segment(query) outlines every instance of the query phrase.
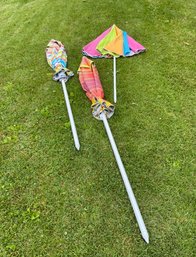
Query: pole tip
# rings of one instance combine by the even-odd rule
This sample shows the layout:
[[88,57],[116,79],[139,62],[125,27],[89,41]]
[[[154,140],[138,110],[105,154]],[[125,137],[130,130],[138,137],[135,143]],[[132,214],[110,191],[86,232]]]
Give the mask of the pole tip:
[[80,149],[80,144],[75,144],[76,149],[79,151]]
[[144,233],[146,234],[142,234],[142,236],[146,243],[149,244],[149,237],[148,233]]

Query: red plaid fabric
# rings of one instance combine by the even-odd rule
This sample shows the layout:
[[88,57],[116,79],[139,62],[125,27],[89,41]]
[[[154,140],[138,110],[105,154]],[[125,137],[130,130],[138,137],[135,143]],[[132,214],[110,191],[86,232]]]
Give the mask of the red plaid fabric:
[[114,105],[104,99],[104,92],[100,81],[98,72],[96,67],[93,61],[92,61],[86,57],[83,57],[79,69],[78,68],[79,78],[80,82],[83,89],[86,93],[87,97],[92,101],[92,103],[91,107],[93,116],[97,119],[100,119],[100,115],[103,111],[108,119],[109,118],[113,115],[114,111]]
[[102,86],[100,81],[98,72],[96,67],[93,61],[84,56],[81,63],[78,71],[79,73],[79,79],[83,89],[86,93],[87,96],[92,102],[94,98],[100,99],[98,98],[104,98],[104,94]]

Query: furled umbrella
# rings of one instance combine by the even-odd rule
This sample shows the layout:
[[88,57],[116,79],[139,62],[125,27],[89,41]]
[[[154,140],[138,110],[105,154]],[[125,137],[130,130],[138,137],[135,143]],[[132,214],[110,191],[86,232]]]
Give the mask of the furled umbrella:
[[114,24],[113,26],[112,26],[91,42],[84,46],[82,50],[84,56],[85,55],[94,58],[113,58],[113,77],[114,97],[114,101],[116,104],[117,99],[116,84],[116,58],[121,56],[126,57],[133,56],[142,52],[145,51],[145,48],[131,37],[124,31],[120,29]]
[[104,99],[104,92],[100,81],[98,72],[95,65],[93,61],[84,56],[78,70],[80,83],[87,96],[92,102],[92,113],[94,117],[98,119],[103,121],[105,129],[107,133],[111,146],[119,168],[128,196],[134,211],[135,216],[139,226],[142,236],[147,243],[149,243],[149,237],[148,232],[145,225],[139,208],[127,175],[119,153],[108,122],[107,119],[113,115],[114,111],[114,105]]
[[63,90],[68,113],[70,121],[74,142],[76,149],[78,150],[80,149],[80,145],[74,120],[71,107],[70,104],[67,90],[66,85],[67,80],[73,76],[74,76],[73,72],[68,69],[67,66],[67,55],[63,44],[59,41],[52,39],[48,44],[46,50],[46,56],[48,63],[55,72],[53,79],[56,81],[61,82]]

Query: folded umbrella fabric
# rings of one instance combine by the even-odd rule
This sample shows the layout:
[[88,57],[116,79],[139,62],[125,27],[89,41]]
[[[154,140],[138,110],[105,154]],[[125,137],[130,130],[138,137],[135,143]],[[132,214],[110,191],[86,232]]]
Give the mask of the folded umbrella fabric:
[[65,83],[70,77],[74,76],[74,73],[70,70],[67,67],[67,55],[63,44],[59,41],[52,39],[48,44],[46,50],[46,56],[48,63],[55,72],[54,76],[53,77],[54,80],[57,81],[64,79]]
[[97,69],[93,61],[92,61],[86,57],[83,57],[80,65],[78,70],[79,78],[81,85],[83,89],[86,93],[86,95],[92,103],[91,107],[93,116],[97,119],[100,119],[100,114],[104,111],[106,114],[107,118],[109,118],[113,115],[114,111],[114,105],[104,99],[104,93],[99,76]]
[[[113,25],[110,31],[98,44],[96,48],[102,55],[117,56],[118,56],[118,52],[121,52],[122,48],[120,44],[120,42],[118,42],[117,37],[120,41],[120,37],[122,37],[122,31],[116,27],[114,26]],[[116,46],[116,51],[111,51],[114,49],[110,49],[110,46],[112,42],[113,42],[115,41],[119,44],[117,45]]]

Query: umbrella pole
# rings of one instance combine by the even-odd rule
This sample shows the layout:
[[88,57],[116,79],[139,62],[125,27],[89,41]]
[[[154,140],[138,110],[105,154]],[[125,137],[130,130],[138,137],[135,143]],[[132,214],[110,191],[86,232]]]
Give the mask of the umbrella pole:
[[148,232],[144,223],[140,210],[135,197],[131,186],[129,181],[123,164],[120,156],[114,139],[107,120],[106,116],[104,112],[102,112],[100,116],[104,124],[105,129],[107,133],[112,149],[115,157],[121,174],[126,190],[128,194],[129,199],[133,208],[134,213],[137,221],[143,238],[146,242],[147,243],[149,243],[149,237]]
[[75,146],[78,151],[80,149],[80,145],[78,137],[76,128],[73,116],[72,111],[70,104],[68,95],[65,82],[64,80],[61,80],[62,88],[63,88],[64,96],[66,104],[69,117],[70,121],[71,127],[72,132]]
[[116,86],[116,58],[114,55],[113,60],[113,85],[114,89],[113,87],[114,93],[114,103],[118,102],[117,101],[117,97]]

